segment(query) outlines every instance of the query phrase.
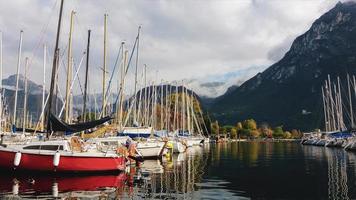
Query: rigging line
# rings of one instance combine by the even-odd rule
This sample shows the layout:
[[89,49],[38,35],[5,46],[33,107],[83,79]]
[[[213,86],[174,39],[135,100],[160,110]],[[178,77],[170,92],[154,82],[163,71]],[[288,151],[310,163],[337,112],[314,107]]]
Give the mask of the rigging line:
[[[125,78],[126,76],[131,62],[134,52],[135,51],[138,38],[137,36],[136,39],[132,49],[129,61],[126,66],[125,68],[124,77]],[[117,104],[119,97],[118,95],[114,102],[116,104]],[[123,88],[120,88],[119,93],[120,94],[122,92]]]
[[[79,87],[82,95],[84,95],[83,91],[82,86],[79,75],[78,74],[77,72],[76,74],[78,81]],[[75,63],[73,63],[73,66],[76,71],[78,71],[77,66],[76,67]],[[73,94],[73,91],[70,92]]]
[[107,99],[109,91],[111,88],[112,79],[113,79],[116,68],[119,60],[121,51],[123,51],[123,45],[120,45],[120,46],[115,62],[111,75],[107,88],[106,93],[105,91],[105,96]]
[[49,24],[53,16],[53,12],[54,10],[57,6],[58,0],[56,0],[51,9],[50,13],[52,13],[48,19],[46,24],[43,27],[40,32],[40,38],[36,45],[35,46],[32,51],[32,56],[30,57],[29,64],[29,68],[32,64],[33,60],[37,54],[38,51],[42,43],[44,43],[44,38],[49,26]]
[[[70,89],[71,90],[72,90],[75,80],[80,69],[86,53],[84,52],[80,62],[77,70],[74,77],[73,78],[71,82]],[[67,102],[63,101],[63,103],[60,113],[58,117],[60,118],[64,110],[65,104]]]
[[127,75],[128,71],[129,68],[132,60],[132,58],[136,49],[137,44],[139,37],[139,32],[138,35],[136,37],[134,44],[132,48],[130,57],[125,70],[125,76]]

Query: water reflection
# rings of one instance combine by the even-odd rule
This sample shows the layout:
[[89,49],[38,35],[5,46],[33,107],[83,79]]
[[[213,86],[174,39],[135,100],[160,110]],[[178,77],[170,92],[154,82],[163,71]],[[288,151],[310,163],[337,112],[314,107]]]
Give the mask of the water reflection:
[[236,143],[228,143],[212,144],[202,147],[189,148],[187,152],[156,160],[147,160],[139,167],[134,166],[128,167],[124,173],[116,174],[81,176],[55,176],[16,174],[11,175],[5,174],[0,175],[0,195],[9,199],[24,198],[50,199],[54,197],[65,198],[117,199],[251,199],[356,199],[356,154],[339,149],[308,146],[302,146],[297,143],[244,142]]
[[106,197],[115,192],[115,196],[119,195],[121,191],[116,189],[125,187],[126,178],[126,174],[112,175],[69,176],[65,175],[59,176],[47,176],[39,174],[37,175],[30,175],[22,174],[10,175],[2,174],[0,181],[0,192],[4,198],[10,198],[10,199],[22,197],[23,198],[30,197],[47,198],[58,197],[62,198],[91,196],[92,197]]

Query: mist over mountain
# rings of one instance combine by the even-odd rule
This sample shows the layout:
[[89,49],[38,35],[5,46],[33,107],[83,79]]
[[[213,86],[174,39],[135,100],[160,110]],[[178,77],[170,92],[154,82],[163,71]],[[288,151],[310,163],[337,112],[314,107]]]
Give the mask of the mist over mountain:
[[321,87],[323,83],[327,78],[328,74],[334,79],[338,76],[345,81],[347,74],[356,75],[356,2],[337,3],[338,4],[314,22],[308,31],[295,39],[289,51],[285,54],[283,58],[271,66],[261,73],[259,73],[238,87],[232,87],[223,95],[214,100],[210,109],[216,119],[226,124],[233,124],[238,121],[250,118],[254,118],[259,122],[266,122],[273,126],[278,125],[283,125],[288,128],[298,128],[304,130],[309,130],[323,127],[323,111],[322,104]]

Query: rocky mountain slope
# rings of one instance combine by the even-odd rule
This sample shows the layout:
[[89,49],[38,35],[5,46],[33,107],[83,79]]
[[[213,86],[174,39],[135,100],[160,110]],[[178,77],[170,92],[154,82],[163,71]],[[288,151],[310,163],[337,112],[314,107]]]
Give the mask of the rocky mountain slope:
[[295,39],[290,49],[281,60],[271,66],[263,72],[258,74],[238,87],[217,98],[210,108],[215,118],[226,124],[233,124],[240,120],[249,118],[253,118],[260,122],[267,122],[271,125],[283,125],[289,128],[299,128],[303,130],[310,130],[316,128],[321,128],[323,123],[323,114],[321,90],[321,86],[329,73],[334,80],[338,75],[345,80],[347,73],[356,75],[356,3],[352,2],[339,3],[332,9],[315,21],[307,32]]

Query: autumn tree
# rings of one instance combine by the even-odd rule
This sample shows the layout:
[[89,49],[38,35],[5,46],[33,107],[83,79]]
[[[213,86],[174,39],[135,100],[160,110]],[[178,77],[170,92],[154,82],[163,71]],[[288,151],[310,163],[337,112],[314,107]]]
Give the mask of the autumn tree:
[[292,138],[297,139],[301,138],[303,135],[301,132],[295,129],[294,128],[291,132]]
[[289,139],[293,137],[292,136],[291,132],[287,131],[285,131],[283,136],[285,139]]
[[235,127],[233,127],[232,129],[231,127],[230,136],[232,139],[236,139],[237,137],[237,131]]

